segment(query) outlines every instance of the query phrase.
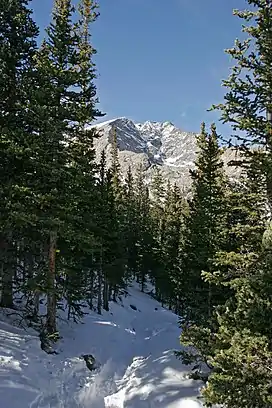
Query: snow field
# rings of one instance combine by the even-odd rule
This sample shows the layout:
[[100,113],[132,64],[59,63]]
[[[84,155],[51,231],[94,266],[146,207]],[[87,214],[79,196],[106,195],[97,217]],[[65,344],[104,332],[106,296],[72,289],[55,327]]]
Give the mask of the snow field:
[[[173,351],[179,348],[179,339],[180,330],[177,323],[177,316],[161,307],[155,300],[146,294],[141,293],[137,285],[133,284],[129,289],[129,295],[117,303],[111,302],[110,312],[105,312],[100,316],[92,312],[83,319],[82,323],[77,324],[61,319],[59,323],[62,338],[58,345],[58,355],[49,355],[41,350],[37,334],[32,330],[15,327],[8,318],[0,317],[0,408],[198,408],[203,407],[198,397],[202,383],[187,378],[189,369],[174,357]],[[95,372],[88,371],[81,354],[93,354],[100,365]]]

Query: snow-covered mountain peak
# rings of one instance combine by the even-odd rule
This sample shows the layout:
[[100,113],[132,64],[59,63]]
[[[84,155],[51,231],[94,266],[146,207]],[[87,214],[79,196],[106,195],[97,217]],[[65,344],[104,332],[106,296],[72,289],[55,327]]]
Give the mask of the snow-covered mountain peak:
[[101,144],[101,140],[104,150],[107,146],[106,145],[112,143],[114,132],[116,132],[118,147],[120,151],[130,151],[136,153],[141,153],[145,147],[145,143],[141,136],[141,134],[135,125],[133,121],[127,118],[123,117],[112,119],[95,125],[96,129],[101,133],[101,137],[98,141],[98,150],[100,150],[99,147]]
[[136,126],[139,130],[144,138],[148,140],[152,139],[153,138],[162,138],[165,132],[170,132],[177,128],[170,122],[157,122],[147,121],[143,123],[137,123]]
[[94,127],[98,129],[102,129],[108,127],[135,127],[134,122],[131,120],[125,117],[119,117],[111,119],[102,122],[93,126]]
[[[95,140],[95,146],[99,158],[103,148],[108,156],[108,163],[110,160],[110,148],[114,132],[116,131],[119,153],[120,165],[125,174],[130,166],[134,172],[141,163],[146,171],[146,177],[149,181],[155,169],[159,167],[166,179],[171,182],[176,183],[186,190],[190,187],[191,181],[189,171],[194,165],[197,150],[195,133],[183,131],[168,121],[161,122],[151,121],[147,121],[143,123],[135,123],[131,120],[124,117],[119,117],[96,125],[96,128],[100,131],[101,137]],[[227,149],[225,154],[227,163],[227,157],[231,159],[232,153]]]

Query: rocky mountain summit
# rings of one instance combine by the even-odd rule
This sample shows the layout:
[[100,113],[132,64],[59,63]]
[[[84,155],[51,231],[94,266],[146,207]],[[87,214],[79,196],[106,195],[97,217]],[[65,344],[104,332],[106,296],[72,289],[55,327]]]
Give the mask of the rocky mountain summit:
[[[186,192],[190,188],[191,180],[189,172],[194,166],[197,150],[195,133],[183,131],[175,126],[170,122],[154,122],[136,123],[126,118],[116,118],[99,124],[95,126],[102,136],[94,141],[98,160],[100,158],[102,150],[105,150],[108,162],[110,162],[111,143],[113,139],[114,131],[116,131],[121,169],[125,175],[130,165],[134,174],[141,162],[145,170],[147,183],[151,180],[153,174],[156,168],[160,169],[165,179],[180,186]],[[226,148],[224,152],[223,157],[227,172],[231,178],[237,174],[237,168],[228,166],[228,162],[234,159],[236,154],[233,149]]]

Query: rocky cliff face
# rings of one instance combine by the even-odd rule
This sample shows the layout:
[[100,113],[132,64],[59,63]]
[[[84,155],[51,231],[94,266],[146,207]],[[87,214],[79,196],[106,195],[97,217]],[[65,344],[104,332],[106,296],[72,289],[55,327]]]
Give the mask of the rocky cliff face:
[[[94,141],[97,154],[97,158],[99,158],[103,148],[110,163],[110,158],[111,144],[113,139],[114,129],[116,130],[119,153],[120,163],[122,171],[126,173],[129,167],[129,165],[134,173],[141,162],[145,170],[147,182],[149,182],[155,169],[159,167],[166,180],[170,180],[171,183],[176,183],[186,192],[190,188],[191,180],[189,173],[189,169],[193,169],[197,151],[195,138],[196,134],[182,131],[169,122],[153,122],[137,123],[125,118],[119,118],[104,122],[95,126],[102,136]],[[235,167],[229,167],[227,163],[235,158],[235,152],[231,149],[225,149],[223,159],[225,164],[226,170],[230,177],[237,177],[237,170]]]

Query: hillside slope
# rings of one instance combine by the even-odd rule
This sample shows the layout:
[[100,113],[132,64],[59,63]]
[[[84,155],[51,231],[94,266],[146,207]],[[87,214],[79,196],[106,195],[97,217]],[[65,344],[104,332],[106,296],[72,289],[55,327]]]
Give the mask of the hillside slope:
[[[146,294],[141,293],[136,284],[129,288],[129,295],[117,304],[111,302],[111,311],[99,316],[93,312],[86,316],[80,325],[63,320],[59,321],[62,338],[58,346],[59,355],[49,355],[40,350],[38,338],[34,332],[11,325],[10,318],[0,317],[0,371],[1,375],[0,398],[0,407],[7,408],[149,408],[196,408],[202,406],[197,397],[201,383],[186,378],[188,368],[183,366],[173,355],[173,350],[179,347],[178,339],[179,333],[177,322],[177,316],[161,307],[156,301]],[[93,373],[87,369],[84,360],[80,357],[84,354],[93,354],[100,365]]]

